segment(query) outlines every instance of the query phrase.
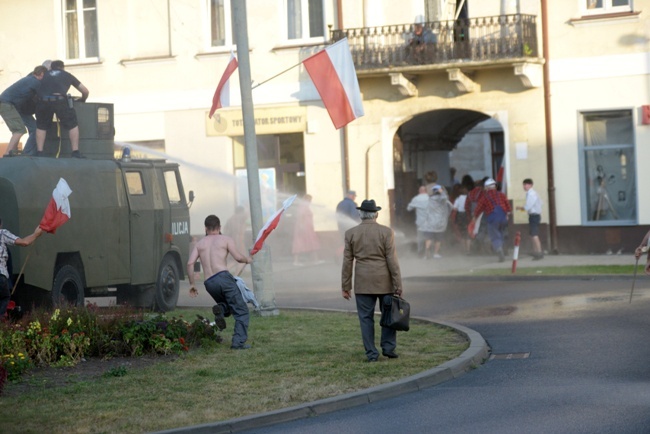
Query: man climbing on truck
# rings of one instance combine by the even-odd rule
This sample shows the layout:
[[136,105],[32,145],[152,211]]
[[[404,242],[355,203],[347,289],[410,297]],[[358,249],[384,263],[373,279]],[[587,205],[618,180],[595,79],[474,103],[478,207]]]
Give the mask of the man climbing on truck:
[[80,101],[85,102],[89,95],[89,91],[76,77],[64,70],[64,61],[56,60],[51,63],[51,70],[46,73],[38,90],[39,101],[36,107],[36,117],[37,127],[36,132],[37,156],[42,156],[47,130],[51,127],[53,114],[57,115],[62,127],[68,130],[72,153],[72,157],[79,158],[84,158],[79,151],[79,128],[76,113],[67,93],[70,86],[74,86],[82,95]]

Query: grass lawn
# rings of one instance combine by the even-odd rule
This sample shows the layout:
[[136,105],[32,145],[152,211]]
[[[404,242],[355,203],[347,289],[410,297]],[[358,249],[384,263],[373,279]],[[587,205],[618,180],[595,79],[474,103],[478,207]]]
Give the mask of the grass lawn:
[[[518,265],[515,275],[527,276],[532,275],[560,276],[581,275],[587,276],[592,275],[627,275],[632,276],[634,272],[634,265],[599,265],[554,267],[544,266],[532,266],[528,265],[524,266]],[[511,268],[477,269],[473,270],[472,275],[501,276],[512,275]],[[640,265],[637,273],[643,274],[643,269]]]
[[[249,335],[250,350],[234,351],[229,349],[233,320],[228,318],[228,328],[223,332],[224,342],[210,347],[193,350],[178,357],[153,360],[146,366],[137,368],[127,365],[109,369],[93,377],[75,375],[76,368],[66,368],[67,380],[64,385],[48,382],[48,376],[25,377],[22,384],[7,384],[4,397],[0,397],[0,432],[96,433],[103,432],[139,433],[225,420],[281,408],[359,390],[400,379],[434,367],[458,356],[469,346],[467,340],[453,330],[422,322],[412,321],[410,332],[399,332],[397,351],[401,358],[390,360],[380,356],[380,363],[366,363],[356,314],[282,310],[279,316],[265,317],[251,316]],[[199,309],[179,309],[167,315],[193,320],[196,314],[211,317],[209,308]]]

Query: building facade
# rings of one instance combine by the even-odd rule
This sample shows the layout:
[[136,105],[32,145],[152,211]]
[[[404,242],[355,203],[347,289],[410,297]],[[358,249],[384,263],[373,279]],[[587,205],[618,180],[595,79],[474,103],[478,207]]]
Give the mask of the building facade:
[[628,253],[636,246],[650,222],[650,208],[644,200],[648,175],[642,168],[648,157],[649,128],[644,113],[649,103],[648,34],[648,10],[650,2],[644,1],[605,0],[599,1],[584,0],[579,2],[548,2],[549,32],[549,69],[552,135],[557,206],[558,240],[563,251],[616,252],[622,249]]
[[[393,226],[405,243],[413,232],[412,217],[404,209],[427,172],[436,171],[441,184],[451,186],[450,167],[456,167],[458,179],[467,173],[476,179],[504,172],[502,186],[515,207],[524,204],[523,178],[532,178],[545,204],[542,218],[544,247],[569,252],[629,251],[650,219],[650,209],[640,201],[646,132],[643,107],[648,103],[648,46],[643,8],[649,1],[615,0],[488,0],[412,0],[401,2],[386,0],[248,0],[247,18],[263,206],[266,216],[287,194],[312,194],[316,229],[327,246],[338,243],[334,210],[347,188],[357,190],[358,199],[373,198],[384,208],[379,221]],[[197,194],[191,212],[192,232],[200,235],[204,216],[213,212],[224,219],[233,214],[235,206],[247,203],[242,121],[237,73],[231,77],[230,105],[208,118],[212,95],[236,45],[229,0],[152,0],[144,3],[125,0],[0,0],[3,55],[0,59],[0,87],[5,88],[46,59],[62,58],[68,70],[90,89],[90,100],[114,103],[117,142],[131,144],[135,152],[145,152],[180,161],[186,187]],[[336,131],[301,62],[330,43],[347,36],[362,92],[365,116]],[[526,213],[514,212],[512,229],[525,231]],[[544,35],[542,21],[543,8],[547,8],[548,30]],[[290,238],[290,212],[282,231]],[[543,59],[545,37],[549,58]],[[38,31],[24,31],[39,22]]]

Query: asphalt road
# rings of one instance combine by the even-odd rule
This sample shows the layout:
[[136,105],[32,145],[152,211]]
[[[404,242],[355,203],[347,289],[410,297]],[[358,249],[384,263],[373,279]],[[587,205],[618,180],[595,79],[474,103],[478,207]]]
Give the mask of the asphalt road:
[[[643,276],[637,283],[633,302],[628,304],[631,282],[628,278],[617,280],[456,281],[415,274],[404,278],[405,296],[411,303],[414,316],[454,322],[474,329],[487,340],[495,357],[477,369],[449,382],[421,391],[347,410],[250,431],[268,433],[566,433],[650,433],[650,349],[648,332],[650,328],[650,282]],[[275,298],[279,307],[300,307],[354,310],[354,303],[340,298],[338,269],[333,263],[317,267],[287,268],[274,273]],[[211,305],[211,299],[203,292],[198,299],[189,299],[183,289],[179,305]]]

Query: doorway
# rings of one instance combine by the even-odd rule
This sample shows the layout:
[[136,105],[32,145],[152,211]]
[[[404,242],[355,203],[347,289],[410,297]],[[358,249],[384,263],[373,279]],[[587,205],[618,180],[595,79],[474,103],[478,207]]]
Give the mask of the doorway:
[[470,175],[475,181],[487,176],[495,178],[502,166],[505,154],[504,132],[500,123],[485,113],[460,109],[444,109],[426,112],[415,116],[400,126],[395,136],[393,149],[394,175],[394,190],[389,192],[389,198],[391,202],[391,226],[401,232],[409,239],[415,239],[417,231],[415,225],[415,213],[406,210],[408,204],[418,192],[419,187],[426,184],[425,175],[430,172],[435,172],[438,183],[446,187],[453,203],[453,182],[451,168],[456,168],[456,179],[460,180],[465,175]]

